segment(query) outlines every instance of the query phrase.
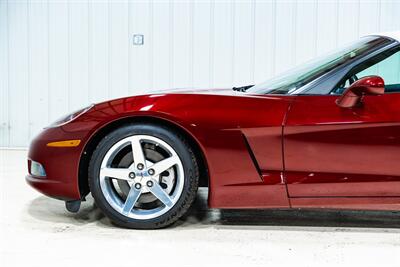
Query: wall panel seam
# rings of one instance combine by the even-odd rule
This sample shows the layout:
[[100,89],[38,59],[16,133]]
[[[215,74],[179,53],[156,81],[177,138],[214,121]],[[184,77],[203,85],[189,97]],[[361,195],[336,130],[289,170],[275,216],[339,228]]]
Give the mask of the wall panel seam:
[[27,89],[28,93],[27,110],[28,126],[27,139],[29,139],[31,135],[31,127],[32,125],[30,113],[31,107],[31,79],[31,54],[30,29],[31,31],[30,22],[30,6],[27,0],[25,3],[27,11],[26,24],[27,22],[27,44],[26,42],[27,48],[27,68],[28,82]]
[[209,33],[210,44],[209,49],[209,87],[213,87],[214,85],[214,58],[215,40],[214,42],[215,34],[215,27],[214,23],[215,19],[215,4],[214,0],[212,0],[210,6],[210,14]]
[[10,69],[9,71],[10,63],[10,55],[9,57],[10,51],[10,24],[9,20],[10,15],[9,8],[9,1],[6,2],[7,8],[7,12],[6,10],[7,16],[7,80],[8,78],[7,85],[7,123],[6,127],[7,135],[7,146],[11,146],[11,142],[10,133],[11,125],[10,114],[11,110],[10,103]]

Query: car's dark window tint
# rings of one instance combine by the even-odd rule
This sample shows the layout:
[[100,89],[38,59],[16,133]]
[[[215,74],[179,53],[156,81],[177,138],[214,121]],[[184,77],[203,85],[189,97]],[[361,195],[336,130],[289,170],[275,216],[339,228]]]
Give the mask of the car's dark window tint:
[[369,60],[362,63],[353,68],[338,84],[332,91],[331,94],[339,95],[343,93],[352,83],[361,78],[368,76],[374,75],[379,76],[383,78],[385,82],[385,93],[400,93],[400,46],[397,47],[386,51]]

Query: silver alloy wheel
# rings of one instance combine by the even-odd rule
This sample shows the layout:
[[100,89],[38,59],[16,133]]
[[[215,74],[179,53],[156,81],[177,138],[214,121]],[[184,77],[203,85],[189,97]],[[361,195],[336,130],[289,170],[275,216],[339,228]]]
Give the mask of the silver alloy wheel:
[[[100,171],[100,186],[103,194],[106,200],[116,211],[125,216],[135,219],[150,219],[158,217],[164,214],[173,207],[178,200],[182,193],[184,184],[184,176],[183,165],[177,153],[172,147],[162,140],[156,137],[147,135],[134,135],[125,138],[113,145],[107,152],[102,161]],[[122,168],[113,166],[118,154],[130,145],[133,157],[132,162],[128,168]],[[149,144],[162,152],[165,156],[161,161],[153,162],[147,158],[143,146]],[[142,207],[140,204],[140,197],[144,194],[150,194],[154,195],[157,202],[153,207]],[[120,194],[121,191],[116,190],[114,180],[120,180],[127,181],[130,188],[126,197]],[[170,173],[167,177],[167,188],[163,188],[163,179],[162,174],[166,172]]]

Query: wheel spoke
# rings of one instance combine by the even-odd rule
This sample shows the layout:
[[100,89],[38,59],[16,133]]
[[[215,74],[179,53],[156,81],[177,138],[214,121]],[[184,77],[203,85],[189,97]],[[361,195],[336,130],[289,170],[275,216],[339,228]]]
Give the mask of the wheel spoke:
[[141,189],[137,189],[133,186],[132,186],[127,197],[125,202],[123,206],[123,214],[127,216],[130,212],[134,206],[141,194]]
[[158,181],[153,180],[153,186],[149,187],[148,188],[151,193],[163,203],[168,207],[174,206],[172,200],[169,195],[165,192],[157,182]]
[[157,162],[150,167],[148,167],[152,169],[155,171],[154,176],[158,175],[175,165],[179,163],[179,157],[177,156],[174,156],[167,158],[158,162]]
[[[183,163],[174,148],[162,139],[149,134],[137,134],[137,133],[118,140],[108,150],[101,162],[101,166],[98,170],[101,193],[104,197],[105,201],[121,216],[137,220],[150,220],[161,216],[168,213],[177,203],[185,189],[185,173]],[[145,205],[150,201],[153,205]]]
[[105,167],[100,169],[100,176],[104,177],[105,176],[117,179],[124,180],[131,180],[129,177],[129,172],[130,174],[131,170],[127,168],[113,168]]
[[130,138],[133,156],[133,160],[136,166],[139,164],[143,164],[144,168],[146,166],[146,162],[143,150],[141,145],[140,138],[134,136]]

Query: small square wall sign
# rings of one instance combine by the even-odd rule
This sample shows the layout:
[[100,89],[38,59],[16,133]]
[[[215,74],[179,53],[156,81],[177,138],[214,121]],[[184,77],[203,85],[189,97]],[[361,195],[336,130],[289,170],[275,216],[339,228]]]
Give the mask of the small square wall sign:
[[133,45],[143,45],[144,43],[144,35],[140,34],[134,34],[133,37]]

